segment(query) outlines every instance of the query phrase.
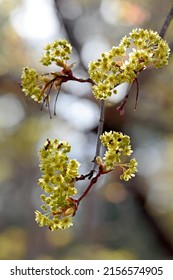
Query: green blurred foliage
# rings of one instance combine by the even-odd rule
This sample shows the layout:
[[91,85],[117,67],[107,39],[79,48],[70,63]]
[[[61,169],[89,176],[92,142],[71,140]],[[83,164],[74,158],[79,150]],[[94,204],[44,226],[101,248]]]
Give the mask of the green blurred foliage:
[[23,259],[24,258],[26,254],[27,238],[25,229],[16,227],[14,226],[12,226],[7,228],[1,233],[0,238],[0,249],[1,247],[0,254],[0,259],[11,260],[19,259]]
[[[118,182],[119,171],[114,172],[98,183],[81,205],[75,219],[73,228],[64,232],[55,233],[37,226],[34,220],[34,211],[40,206],[39,191],[36,180],[40,177],[38,165],[38,150],[48,137],[52,138],[57,137],[70,141],[73,146],[72,157],[77,156],[84,165],[81,173],[89,171],[93,157],[96,138],[96,127],[86,130],[75,126],[68,117],[70,110],[70,97],[67,93],[72,91],[83,97],[83,87],[77,89],[74,84],[63,88],[62,98],[66,98],[66,104],[59,107],[56,117],[50,121],[46,107],[41,112],[39,106],[22,95],[19,83],[22,67],[28,65],[42,70],[37,61],[40,45],[45,45],[37,39],[22,37],[13,26],[11,17],[17,9],[21,9],[23,1],[0,0],[0,38],[1,42],[0,47],[0,259],[173,259],[173,174],[172,170],[173,132],[172,120],[173,116],[172,73],[173,60],[171,55],[169,65],[165,68],[157,71],[150,69],[139,76],[140,93],[137,111],[133,111],[135,100],[135,86],[131,90],[130,97],[124,117],[119,116],[116,110],[117,104],[106,108],[105,129],[122,131],[130,135],[135,156],[139,163],[139,171],[137,176],[129,183]],[[65,37],[69,39],[74,48],[73,54],[77,64],[75,71],[78,75],[87,76],[86,70],[88,61],[119,42],[120,38],[136,27],[150,28],[159,31],[172,4],[171,0],[162,1],[150,0],[96,0],[62,0],[58,1],[50,1],[49,5],[54,2],[52,8],[57,18],[57,23],[60,27],[56,35],[58,39]],[[171,46],[173,42],[172,31],[172,22],[166,34],[166,38]],[[90,88],[85,90],[90,101],[94,102],[90,94]],[[83,182],[79,188],[87,187],[87,182]]]

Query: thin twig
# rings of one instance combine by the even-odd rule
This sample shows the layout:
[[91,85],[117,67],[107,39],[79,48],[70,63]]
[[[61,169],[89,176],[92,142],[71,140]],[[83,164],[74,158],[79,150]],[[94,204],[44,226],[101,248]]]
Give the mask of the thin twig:
[[58,97],[60,92],[61,86],[59,86],[56,96],[54,106],[54,117],[56,114],[56,105]]
[[173,7],[172,7],[167,16],[165,20],[161,29],[160,34],[159,32],[160,37],[164,38],[164,37],[166,33],[170,23],[173,17]]
[[138,101],[139,93],[139,85],[138,80],[136,77],[134,81],[136,84],[136,98],[135,103],[134,112],[136,110]]
[[75,180],[77,181],[84,180],[88,177],[90,176],[90,172],[88,172],[88,173],[84,175],[80,175],[78,178],[77,176]]
[[[101,147],[100,135],[102,134],[103,130],[104,123],[105,107],[105,102],[106,101],[102,100],[100,102],[100,116],[98,128],[97,135],[97,140],[96,151],[95,158],[100,155],[100,145]],[[94,166],[95,168],[95,165]]]
[[97,181],[101,174],[99,171],[95,177],[93,177],[88,186],[81,196],[76,200],[77,205],[79,205],[80,201],[85,197],[86,197],[88,193],[92,187]]
[[76,204],[79,205],[79,204],[84,197],[86,197],[93,185],[96,184],[97,180],[98,182],[98,179],[101,175],[109,173],[111,171],[105,171],[103,170],[103,166],[99,166],[99,169],[97,173],[91,180],[88,186],[83,193],[79,198],[75,200]]
[[117,111],[121,112],[120,113],[120,115],[124,115],[124,108],[127,102],[130,92],[130,89],[121,103],[120,106],[117,107]]
[[64,82],[72,80],[70,81],[76,81],[82,83],[91,83],[89,84],[93,85],[95,84],[92,79],[89,78],[85,79],[79,78],[73,75],[72,71],[67,74],[69,75],[61,75],[62,80],[63,78],[63,82]]
[[102,100],[100,102],[100,117],[98,126],[97,137],[96,149],[95,156],[93,162],[94,162],[93,167],[91,171],[91,173],[89,177],[87,178],[90,179],[91,179],[94,173],[97,166],[96,157],[100,155],[100,149],[101,145],[100,136],[102,134],[103,130],[104,122],[105,106],[105,102],[106,101]]
[[48,105],[48,110],[50,118],[51,119],[52,119],[51,110],[50,109],[49,98],[51,90],[52,90],[53,84],[54,80],[53,82],[54,79],[52,80],[48,83],[47,83],[42,91],[44,94],[44,91],[48,88],[49,84],[50,86],[46,95],[43,100],[41,108],[41,112],[42,111],[44,103],[47,102],[46,105],[47,107]]

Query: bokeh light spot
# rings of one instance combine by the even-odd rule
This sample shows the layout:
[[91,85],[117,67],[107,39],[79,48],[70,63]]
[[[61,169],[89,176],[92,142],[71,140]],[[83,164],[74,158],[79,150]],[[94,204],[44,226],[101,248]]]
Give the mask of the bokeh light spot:
[[5,94],[7,95],[2,95],[0,98],[0,128],[4,129],[8,129],[12,128],[20,123],[23,119],[25,115],[25,113],[22,105],[20,101],[12,94]]

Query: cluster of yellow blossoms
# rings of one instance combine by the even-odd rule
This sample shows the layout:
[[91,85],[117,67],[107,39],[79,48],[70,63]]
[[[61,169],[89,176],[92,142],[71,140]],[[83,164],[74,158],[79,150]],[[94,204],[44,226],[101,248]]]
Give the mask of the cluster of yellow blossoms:
[[[62,79],[61,78],[62,73],[60,72],[54,72],[43,74],[39,74],[35,69],[27,67],[25,67],[22,72],[21,78],[21,82],[22,90],[25,94],[25,95],[29,95],[33,100],[39,103],[42,102],[47,101],[45,100],[49,98],[49,90],[52,90],[51,89],[54,84],[55,89],[57,89],[61,83]],[[40,61],[43,65],[47,66],[53,63],[55,63],[55,64],[63,69],[69,69],[73,66],[71,65],[67,65],[66,63],[70,58],[70,56],[72,48],[70,44],[65,40],[58,40],[60,41],[55,41],[51,44],[46,45],[45,49],[45,53],[41,57]]]
[[46,98],[46,90],[45,86],[49,83],[52,78],[51,75],[38,74],[36,70],[32,68],[26,67],[25,67],[22,72],[21,81],[22,81],[21,86],[22,86],[22,90],[25,94],[26,96],[29,95],[34,101],[39,102],[37,103],[43,102],[44,98]]
[[[36,215],[36,220],[40,226],[48,226],[51,230],[66,229],[72,225],[72,218],[75,214],[78,204],[77,200],[72,197],[77,194],[77,190],[75,187],[76,179],[79,175],[78,169],[80,164],[76,160],[72,159],[69,160],[67,153],[69,153],[71,148],[67,142],[60,142],[56,139],[52,141],[48,139],[43,147],[40,151],[40,168],[43,174],[38,183],[40,187],[45,193],[41,195],[41,200],[43,201],[42,210],[46,213],[42,214],[38,209],[35,213]],[[131,159],[129,163],[123,163],[122,161],[123,155],[130,156],[132,152],[130,144],[130,138],[122,133],[114,132],[111,131],[103,133],[100,138],[103,145],[106,146],[107,150],[104,155],[103,160],[101,157],[97,157],[97,164],[103,166],[101,175],[110,172],[118,166],[122,168],[123,172],[120,178],[127,181],[136,175],[133,174],[137,171],[137,163],[135,159]]]
[[130,141],[130,137],[126,135],[124,135],[120,132],[110,131],[111,132],[106,132],[100,136],[101,141],[103,146],[106,146],[107,149],[102,160],[100,156],[97,157],[97,161],[98,165],[102,165],[104,172],[108,172],[114,169],[118,166],[122,168],[123,172],[119,179],[121,179],[125,181],[127,181],[136,175],[134,174],[137,170],[137,166],[138,164],[136,160],[135,159],[131,159],[129,163],[123,163],[122,159],[124,155],[129,157],[132,153],[133,152],[131,148]]
[[72,50],[72,46],[64,39],[65,40],[61,40],[55,41],[51,44],[47,44],[45,48],[45,52],[46,51],[42,56],[40,60],[41,63],[46,66],[50,65],[53,63],[63,68],[67,67],[66,66],[66,62],[70,59],[70,55]]
[[123,173],[120,177],[120,179],[127,181],[136,175],[133,174],[137,171],[137,162],[135,159],[131,159],[129,163],[123,163],[123,156],[127,156],[129,157],[132,153],[133,152],[131,148],[130,141],[130,137],[126,135],[124,135],[120,132],[110,131],[111,132],[106,132],[102,135],[100,137],[103,146],[106,146],[107,150],[103,158],[103,163],[101,158],[97,156],[97,162],[102,165],[104,170],[106,171],[110,171],[114,169],[118,166],[122,168],[123,172]]
[[38,183],[41,188],[45,193],[40,196],[44,204],[40,207],[45,211],[46,215],[36,210],[36,221],[42,226],[48,226],[52,230],[62,229],[67,228],[72,225],[71,217],[75,214],[76,208],[76,202],[70,197],[78,193],[74,185],[76,177],[80,174],[78,173],[79,163],[75,160],[70,160],[66,153],[69,153],[71,148],[68,143],[64,141],[60,142],[56,139],[52,141],[48,139],[43,147],[40,151],[40,169],[43,174]]
[[101,57],[96,61],[91,61],[89,64],[89,73],[90,77],[94,82],[93,91],[96,98],[101,99],[105,99],[113,93],[117,94],[116,87],[125,82],[132,83],[140,72],[150,65],[156,68],[162,67],[168,63],[168,59],[170,51],[168,44],[158,34],[158,33],[151,30],[135,29],[129,34],[129,38],[125,36],[117,47],[114,47],[108,52],[103,53]]

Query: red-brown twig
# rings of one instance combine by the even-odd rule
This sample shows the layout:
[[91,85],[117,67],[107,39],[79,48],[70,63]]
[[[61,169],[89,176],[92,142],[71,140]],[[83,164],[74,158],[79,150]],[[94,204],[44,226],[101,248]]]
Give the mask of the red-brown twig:
[[103,166],[99,166],[99,168],[98,172],[91,180],[88,186],[83,193],[79,198],[75,200],[76,204],[79,205],[79,204],[84,197],[86,197],[90,190],[93,186],[97,182],[99,177],[102,175],[107,173],[111,171],[105,171],[103,170]]

